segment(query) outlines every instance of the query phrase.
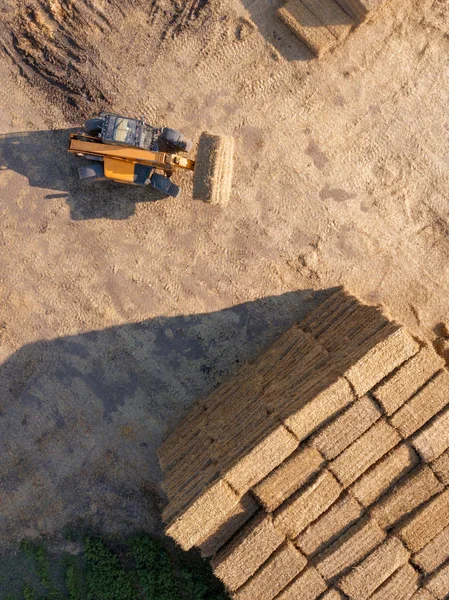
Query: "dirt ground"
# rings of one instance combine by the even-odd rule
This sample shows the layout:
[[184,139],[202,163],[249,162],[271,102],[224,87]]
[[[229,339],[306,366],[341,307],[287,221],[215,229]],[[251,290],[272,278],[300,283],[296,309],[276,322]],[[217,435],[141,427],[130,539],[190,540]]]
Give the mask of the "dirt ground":
[[[448,318],[449,220],[449,4],[444,0],[386,0],[381,9],[333,52],[318,62],[275,16],[279,0],[28,0],[3,0],[0,9],[0,290],[0,545],[10,547],[23,537],[51,533],[80,518],[108,532],[159,531],[160,475],[155,451],[165,433],[197,397],[204,394],[341,283],[364,301],[384,304],[390,315],[424,337],[432,337],[434,326]],[[188,174],[176,178],[185,191],[176,199],[163,199],[147,191],[110,183],[87,186],[77,181],[78,160],[65,152],[68,131],[103,107],[177,128],[196,141],[203,129],[236,136],[236,161],[232,198],[226,210],[191,200],[192,182]]]

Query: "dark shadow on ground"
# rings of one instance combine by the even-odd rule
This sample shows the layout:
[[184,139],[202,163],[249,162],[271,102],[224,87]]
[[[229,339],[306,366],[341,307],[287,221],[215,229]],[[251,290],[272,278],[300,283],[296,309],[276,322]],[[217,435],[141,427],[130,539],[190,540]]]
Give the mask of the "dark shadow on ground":
[[[286,0],[241,0],[243,5],[249,12],[252,20],[260,32],[271,45],[288,61],[310,61],[316,57],[313,53],[287,26],[277,15],[277,9],[284,5]],[[335,25],[346,24],[350,22],[350,18],[347,14],[345,18],[322,23],[326,26]],[[302,24],[307,27],[315,25],[315,21],[312,23],[303,22]]]
[[79,180],[77,168],[90,162],[82,158],[79,158],[67,152],[69,134],[77,129],[56,129],[58,130],[35,131],[6,134],[0,134],[0,178],[3,171],[11,170],[27,177],[30,186],[44,189],[49,191],[45,197],[50,203],[52,199],[65,197],[70,207],[71,219],[79,220],[102,218],[111,219],[126,219],[134,214],[136,202],[148,202],[165,199],[164,195],[149,187],[144,188],[116,183],[112,181],[87,183]]
[[57,531],[77,519],[88,520],[95,529],[109,533],[129,534],[136,530],[161,532],[160,507],[164,501],[159,486],[161,477],[156,452],[163,438],[196,399],[203,397],[238,368],[239,364],[254,357],[280,334],[328,296],[332,290],[316,292],[305,290],[260,299],[213,313],[188,316],[167,317],[31,344],[20,349],[0,367],[0,454],[2,458],[0,478],[0,546],[4,548],[25,537],[32,537]]

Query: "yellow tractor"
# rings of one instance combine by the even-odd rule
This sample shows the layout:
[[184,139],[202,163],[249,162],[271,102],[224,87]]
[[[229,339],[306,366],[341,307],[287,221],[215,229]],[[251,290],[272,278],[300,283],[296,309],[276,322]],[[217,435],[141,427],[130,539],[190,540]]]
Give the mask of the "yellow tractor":
[[166,127],[156,128],[146,124],[144,118],[138,119],[126,117],[112,113],[100,113],[99,117],[94,117],[86,121],[81,131],[70,134],[68,151],[89,160],[91,164],[78,168],[80,179],[87,181],[99,181],[111,179],[117,182],[144,186],[149,185],[169,196],[176,197],[181,189],[169,179],[177,169],[193,171],[193,197],[213,204],[226,204],[230,198],[233,165],[234,141],[232,137],[212,134],[203,132],[200,137],[195,161],[187,156],[194,144],[181,133]]

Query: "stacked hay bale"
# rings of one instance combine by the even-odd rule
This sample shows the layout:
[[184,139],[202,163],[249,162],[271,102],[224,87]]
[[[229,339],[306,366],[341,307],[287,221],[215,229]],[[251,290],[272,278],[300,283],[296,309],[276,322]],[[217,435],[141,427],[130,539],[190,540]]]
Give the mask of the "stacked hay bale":
[[244,365],[238,373],[193,408],[160,448],[160,459],[165,475],[164,485],[169,501],[164,514],[167,534],[186,550],[196,546],[210,559],[213,569],[236,600],[351,599],[444,600],[449,594],[449,418],[449,375],[432,348],[410,336],[401,326],[387,319],[377,307],[365,306],[340,289],[301,323],[292,327],[253,363]]
[[317,57],[321,57],[349,34],[353,26],[362,23],[373,9],[383,0],[288,0],[277,12],[279,17],[292,31],[300,40],[304,42]]

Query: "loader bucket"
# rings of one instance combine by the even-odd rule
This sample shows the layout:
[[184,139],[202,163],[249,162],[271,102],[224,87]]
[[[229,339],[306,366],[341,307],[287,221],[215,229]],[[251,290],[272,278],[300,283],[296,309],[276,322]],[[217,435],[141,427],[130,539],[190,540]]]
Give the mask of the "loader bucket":
[[229,200],[231,191],[234,155],[234,140],[231,136],[215,135],[203,131],[200,137],[195,166],[193,181],[193,198],[201,200],[213,204],[226,205]]

